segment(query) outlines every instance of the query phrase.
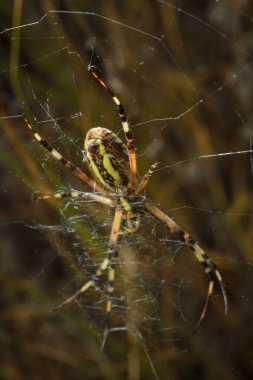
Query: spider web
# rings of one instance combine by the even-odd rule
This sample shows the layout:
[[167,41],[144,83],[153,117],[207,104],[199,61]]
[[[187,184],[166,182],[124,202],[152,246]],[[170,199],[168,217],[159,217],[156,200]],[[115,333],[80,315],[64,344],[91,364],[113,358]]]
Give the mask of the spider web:
[[[248,325],[246,337],[240,330],[252,315],[251,301],[252,233],[252,55],[252,6],[249,1],[155,1],[137,4],[126,2],[95,3],[68,1],[33,4],[14,2],[14,9],[2,6],[1,50],[5,52],[0,68],[2,141],[1,154],[2,192],[2,264],[3,302],[7,311],[3,319],[10,329],[10,357],[16,349],[20,354],[20,360],[4,367],[6,371],[13,368],[24,374],[29,369],[22,364],[22,357],[33,352],[34,364],[29,370],[40,378],[60,372],[63,378],[124,378],[126,371],[130,379],[146,378],[188,378],[191,372],[193,378],[248,378],[252,373],[250,362],[250,338],[253,330]],[[53,308],[71,295],[93,275],[106,254],[113,213],[104,206],[85,201],[67,201],[33,202],[29,197],[36,191],[52,191],[87,190],[85,186],[56,162],[34,141],[21,119],[24,110],[34,126],[42,136],[87,173],[83,148],[83,139],[88,129],[97,126],[109,128],[124,138],[115,106],[108,95],[92,80],[87,71],[88,64],[102,67],[103,77],[126,107],[129,120],[134,127],[139,172],[142,176],[156,159],[160,163],[149,184],[146,196],[164,210],[198,241],[218,266],[224,279],[229,298],[229,315],[224,317],[222,296],[217,286],[205,320],[196,336],[190,336],[205,301],[207,283],[202,269],[189,249],[171,238],[168,230],[152,216],[143,216],[140,231],[125,237],[117,264],[114,303],[107,337],[103,341],[103,332],[106,325],[106,274],[101,278],[96,289],[92,289],[67,308],[52,312]],[[36,363],[42,359],[46,370],[36,371]],[[34,329],[28,328],[23,321],[25,316]],[[227,351],[227,342],[231,339],[231,349]],[[23,344],[24,335],[29,343]],[[10,273],[14,280],[10,286]]]

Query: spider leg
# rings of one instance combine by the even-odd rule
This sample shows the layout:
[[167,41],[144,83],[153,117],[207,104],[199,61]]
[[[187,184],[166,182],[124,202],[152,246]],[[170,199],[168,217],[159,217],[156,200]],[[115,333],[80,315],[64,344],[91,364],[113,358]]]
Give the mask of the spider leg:
[[116,97],[112,91],[107,85],[100,77],[97,70],[94,66],[90,66],[88,69],[91,74],[104,88],[107,92],[111,95],[112,99],[116,105],[118,113],[120,118],[127,142],[127,148],[129,156],[130,172],[130,186],[134,187],[136,180],[137,171],[136,154],[134,146],[134,140],[132,131],[132,127],[128,123],[126,114],[124,106],[121,104],[120,100]]
[[101,350],[102,352],[108,335],[110,323],[110,316],[113,305],[114,281],[115,283],[115,260],[118,256],[120,251],[120,247],[123,237],[122,233],[120,230],[126,222],[122,220],[122,216],[121,218],[121,222],[118,231],[116,246],[110,262],[108,266],[108,276],[107,295],[106,316],[106,322],[102,341],[101,346]]
[[201,314],[198,322],[193,332],[195,333],[205,316],[209,300],[213,292],[214,282],[216,280],[218,281],[223,297],[224,303],[224,307],[225,315],[227,314],[228,306],[227,296],[222,278],[220,273],[215,263],[211,259],[203,250],[192,238],[188,233],[183,230],[167,215],[157,207],[150,203],[145,203],[145,207],[147,211],[148,211],[162,221],[167,225],[172,235],[177,236],[179,240],[190,248],[193,252],[195,256],[204,268],[206,274],[209,281],[209,285],[208,290],[206,301]]
[[[54,308],[54,310],[60,309],[75,300],[79,296],[88,290],[90,287],[95,286],[98,279],[110,265],[115,256],[117,256],[118,250],[118,239],[119,231],[121,226],[123,210],[122,208],[116,208],[109,242],[108,246],[107,255],[103,261],[98,269],[89,281],[88,281],[78,290],[71,296],[63,302]],[[111,303],[111,299],[107,298],[107,309],[110,312],[112,306]],[[114,277],[111,272],[112,280]],[[113,267],[110,271],[114,271]],[[112,285],[112,290],[113,288],[113,283]],[[110,286],[110,282],[108,286]]]
[[78,177],[89,186],[96,191],[101,193],[106,196],[106,191],[97,184],[84,173],[80,168],[75,165],[70,161],[64,158],[59,151],[58,151],[53,147],[48,144],[36,131],[31,124],[26,116],[26,115],[23,114],[23,119],[25,123],[31,132],[33,133],[34,137],[53,157],[55,159],[62,163],[64,166],[70,170]]
[[108,266],[108,276],[107,295],[107,305],[106,307],[107,317],[109,321],[109,316],[112,309],[112,296],[114,291],[115,271],[115,258],[117,258],[120,250],[120,244],[122,240],[122,236],[118,231],[117,241],[116,243],[117,245],[114,250],[111,260]]
[[149,180],[157,166],[158,166],[159,162],[157,161],[155,161],[151,166],[144,176],[143,177],[140,182],[135,192],[137,194],[138,194],[142,193],[144,189],[147,185],[149,181]]
[[116,205],[115,204],[115,202],[111,199],[97,194],[78,191],[72,191],[68,192],[64,192],[46,193],[37,193],[33,194],[32,198],[36,201],[38,200],[59,199],[63,198],[78,199],[86,199],[104,204],[110,206]]
[[119,199],[122,206],[125,212],[126,217],[124,219],[124,224],[123,229],[118,233],[121,235],[132,233],[136,232],[139,228],[140,222],[140,216],[139,214],[134,212],[131,205],[130,204],[126,197],[120,195]]

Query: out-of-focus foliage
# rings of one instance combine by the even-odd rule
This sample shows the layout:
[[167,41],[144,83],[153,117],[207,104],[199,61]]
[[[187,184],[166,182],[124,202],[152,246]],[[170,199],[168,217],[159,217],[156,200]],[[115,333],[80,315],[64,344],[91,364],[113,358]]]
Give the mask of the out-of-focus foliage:
[[[36,379],[154,379],[247,379],[253,376],[252,360],[253,316],[252,244],[253,220],[252,193],[252,162],[250,153],[207,158],[201,156],[251,149],[252,135],[252,101],[253,95],[252,44],[253,32],[252,25],[253,5],[251,1],[226,0],[153,1],[25,1],[0,1],[0,49],[1,53],[0,72],[0,165],[1,181],[0,200],[1,268],[0,272],[1,292],[0,338],[1,354],[0,377],[7,380]],[[146,219],[138,235],[129,237],[122,251],[123,268],[117,270],[117,293],[124,294],[126,285],[130,300],[123,308],[121,315],[128,330],[109,333],[103,352],[100,348],[104,322],[103,315],[105,304],[102,292],[90,292],[80,303],[54,313],[51,309],[81,285],[93,270],[92,261],[100,263],[110,228],[111,215],[104,207],[89,205],[67,207],[63,202],[34,203],[31,199],[32,192],[60,190],[72,186],[81,190],[83,185],[47,157],[34,142],[19,116],[25,110],[38,130],[75,162],[85,167],[81,151],[85,132],[92,126],[99,125],[120,131],[118,117],[111,100],[92,80],[86,70],[89,63],[101,65],[104,76],[125,105],[135,132],[139,169],[142,175],[154,160],[160,161],[160,168],[152,178],[147,195],[167,210],[174,209],[170,214],[204,246],[221,270],[229,297],[229,314],[224,318],[219,288],[215,292],[205,320],[195,337],[191,332],[202,306],[207,287],[203,272],[190,253],[169,240],[169,235],[152,219]],[[138,290],[124,280],[127,276],[135,278],[137,272],[141,286]],[[140,310],[136,310],[136,303],[144,298]],[[72,13],[55,13],[51,10],[64,10]],[[85,216],[74,223],[78,215]]]

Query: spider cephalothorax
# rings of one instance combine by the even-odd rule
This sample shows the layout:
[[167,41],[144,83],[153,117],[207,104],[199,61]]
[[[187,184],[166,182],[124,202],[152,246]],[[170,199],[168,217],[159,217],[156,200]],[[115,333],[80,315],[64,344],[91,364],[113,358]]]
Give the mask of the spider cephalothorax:
[[195,332],[205,315],[209,299],[213,292],[214,282],[218,281],[223,295],[225,310],[227,314],[227,299],[224,285],[219,270],[211,259],[191,236],[186,232],[172,219],[164,212],[142,196],[143,191],[148,183],[149,179],[157,165],[157,161],[153,164],[145,175],[140,179],[137,174],[136,155],[133,140],[132,129],[128,122],[123,105],[101,78],[94,67],[89,67],[91,74],[104,88],[111,96],[118,110],[126,140],[126,145],[110,130],[99,127],[90,129],[87,133],[84,144],[89,167],[94,177],[94,181],[78,167],[61,155],[59,151],[49,145],[35,130],[25,115],[23,115],[24,121],[38,142],[50,152],[52,156],[70,170],[94,191],[86,192],[74,191],[63,193],[45,194],[35,195],[35,199],[61,198],[63,197],[87,199],[110,206],[115,212],[106,257],[92,278],[85,283],[78,291],[57,307],[61,307],[71,302],[88,289],[96,284],[97,279],[108,269],[107,301],[107,311],[108,317],[112,308],[112,296],[114,288],[114,260],[118,255],[123,234],[135,232],[138,228],[142,214],[146,212],[153,215],[168,227],[173,237],[192,250],[196,258],[202,265],[209,282],[208,292],[205,304],[195,330]]

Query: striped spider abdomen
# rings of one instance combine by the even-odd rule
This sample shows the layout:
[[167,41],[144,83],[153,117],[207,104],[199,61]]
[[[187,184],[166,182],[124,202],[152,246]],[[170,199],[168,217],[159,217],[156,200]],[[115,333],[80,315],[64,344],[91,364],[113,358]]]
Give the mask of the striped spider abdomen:
[[125,145],[118,136],[108,129],[99,127],[97,127],[89,130],[86,135],[84,146],[90,170],[98,181],[102,185],[107,189],[116,193],[120,192],[121,194],[125,193],[129,183],[130,177],[130,169],[128,153]]

